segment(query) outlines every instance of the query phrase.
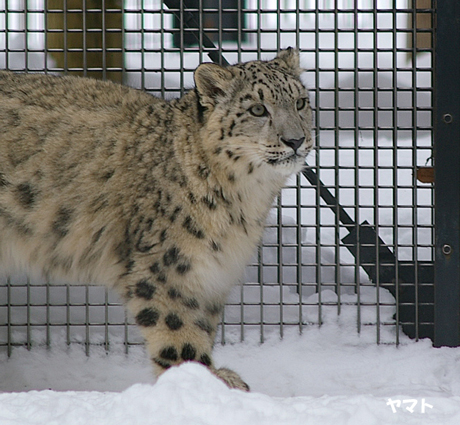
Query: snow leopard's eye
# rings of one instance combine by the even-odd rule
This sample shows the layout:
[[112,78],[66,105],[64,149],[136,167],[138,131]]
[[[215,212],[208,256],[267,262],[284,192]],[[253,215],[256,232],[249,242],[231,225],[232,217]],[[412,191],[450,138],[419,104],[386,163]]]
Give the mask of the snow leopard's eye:
[[307,102],[306,98],[301,98],[296,101],[296,108],[297,110],[301,110],[306,106]]
[[264,105],[260,104],[258,104],[253,106],[249,109],[249,110],[251,114],[257,117],[267,116],[268,112]]

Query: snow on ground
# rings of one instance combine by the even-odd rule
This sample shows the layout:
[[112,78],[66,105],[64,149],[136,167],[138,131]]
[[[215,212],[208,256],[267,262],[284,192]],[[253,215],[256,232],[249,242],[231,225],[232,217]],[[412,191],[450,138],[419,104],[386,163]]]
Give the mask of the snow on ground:
[[[384,424],[460,424],[460,348],[433,348],[428,340],[412,341],[401,335],[402,345],[375,345],[375,327],[364,327],[358,335],[351,315],[344,309],[344,315],[326,314],[323,327],[306,327],[301,335],[294,329],[287,330],[282,341],[273,333],[268,335],[265,344],[256,344],[257,336],[247,332],[247,342],[215,346],[216,365],[230,367],[238,371],[251,386],[251,394],[229,389],[200,365],[188,364],[169,370],[155,382],[142,347],[132,348],[129,357],[125,355],[121,344],[107,354],[103,348],[92,348],[91,357],[85,356],[83,347],[79,346],[26,349],[15,349],[10,359],[0,358],[0,425],[133,424],[241,425],[320,424],[357,424],[361,425]],[[382,331],[390,334],[396,330],[390,327]]]

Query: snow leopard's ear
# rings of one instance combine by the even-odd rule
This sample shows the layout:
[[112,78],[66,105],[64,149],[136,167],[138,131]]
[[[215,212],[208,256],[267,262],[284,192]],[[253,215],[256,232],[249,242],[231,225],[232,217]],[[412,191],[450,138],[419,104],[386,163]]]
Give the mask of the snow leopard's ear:
[[281,51],[274,60],[276,62],[281,66],[288,69],[292,73],[297,76],[299,76],[306,70],[300,67],[300,59],[299,50],[290,47]]
[[206,102],[210,102],[214,104],[217,97],[225,95],[226,92],[234,76],[229,70],[219,65],[211,63],[203,63],[195,70],[194,77],[196,88],[202,99]]

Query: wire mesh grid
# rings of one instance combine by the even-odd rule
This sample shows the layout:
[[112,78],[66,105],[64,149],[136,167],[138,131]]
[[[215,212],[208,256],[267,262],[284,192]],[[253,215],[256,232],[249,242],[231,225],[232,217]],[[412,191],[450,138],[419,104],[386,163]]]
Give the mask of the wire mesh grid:
[[[273,57],[281,47],[298,46],[305,71],[303,78],[312,95],[316,147],[307,160],[310,180],[306,173],[292,178],[273,206],[262,245],[248,267],[243,285],[236,287],[226,306],[218,338],[223,343],[248,338],[264,339],[267,332],[284,333],[285,328],[315,326],[339,317],[355,324],[357,332],[374,331],[377,343],[398,343],[403,331],[415,338],[432,335],[433,319],[434,204],[432,184],[417,181],[417,167],[429,165],[433,146],[433,6],[431,0],[295,0],[191,0],[187,1],[117,0],[0,0],[0,68],[20,71],[74,74],[119,81],[166,98],[179,95],[193,85],[193,71],[200,62],[211,60],[234,62]],[[116,297],[102,287],[73,285],[32,280],[22,275],[7,277],[0,282],[0,349],[10,353],[14,346],[53,345],[56,341],[85,344],[89,353],[91,345],[141,344],[141,338]]]

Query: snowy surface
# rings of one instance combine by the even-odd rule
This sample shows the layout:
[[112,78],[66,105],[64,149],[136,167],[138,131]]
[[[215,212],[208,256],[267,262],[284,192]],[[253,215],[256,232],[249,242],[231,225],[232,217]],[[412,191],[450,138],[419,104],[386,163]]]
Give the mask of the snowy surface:
[[133,347],[129,356],[125,356],[121,346],[108,354],[102,349],[92,348],[91,357],[86,357],[82,347],[74,345],[67,349],[15,349],[10,359],[3,358],[0,362],[0,420],[1,425],[65,424],[188,424],[192,425],[219,424],[244,425],[279,424],[357,424],[361,425],[384,424],[460,424],[460,349],[445,348],[435,349],[428,340],[414,342],[401,335],[402,345],[375,345],[375,328],[364,328],[359,335],[347,312],[342,316],[327,315],[323,327],[306,327],[300,336],[295,330],[287,331],[283,340],[270,334],[265,343],[246,342],[216,347],[215,356],[217,366],[228,366],[238,371],[251,386],[252,390],[249,394],[229,389],[200,365],[188,364],[170,369],[155,382],[142,347]]

